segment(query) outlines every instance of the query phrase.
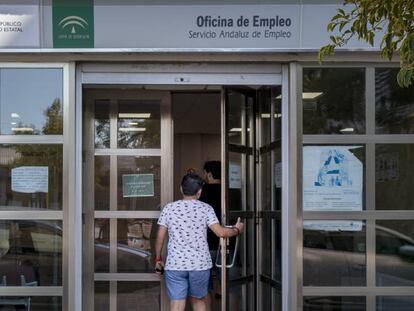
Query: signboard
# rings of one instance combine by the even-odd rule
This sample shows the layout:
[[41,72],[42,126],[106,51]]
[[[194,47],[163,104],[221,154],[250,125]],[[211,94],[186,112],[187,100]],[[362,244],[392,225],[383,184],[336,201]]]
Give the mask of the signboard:
[[242,188],[241,173],[241,167],[239,164],[232,162],[230,162],[229,165],[229,188],[232,189],[240,189]]
[[53,48],[94,48],[94,13],[93,0],[53,0]]
[[361,231],[363,228],[363,222],[361,221],[338,221],[334,220],[334,221],[330,220],[324,221],[314,220],[312,221],[304,221],[303,223],[303,227],[305,230],[328,231]]
[[48,166],[23,166],[21,167],[13,168],[11,171],[11,184],[12,191],[26,193],[32,193],[41,192],[48,193]]
[[104,3],[95,6],[95,47],[110,48],[131,48],[135,47],[146,48],[259,48],[284,48],[299,47],[300,37],[300,5],[157,5],[109,5]]
[[303,150],[303,211],[361,211],[363,207],[363,164],[350,150],[362,147],[360,146],[305,146]]
[[150,197],[154,196],[154,178],[153,174],[125,174],[127,175],[122,175],[123,197]]
[[0,5],[0,48],[36,48],[40,46],[39,23],[39,7],[36,5]]

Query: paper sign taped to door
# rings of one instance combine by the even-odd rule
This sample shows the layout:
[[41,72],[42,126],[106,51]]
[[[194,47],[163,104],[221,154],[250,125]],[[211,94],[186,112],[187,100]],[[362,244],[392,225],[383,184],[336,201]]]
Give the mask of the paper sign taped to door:
[[11,169],[11,184],[12,191],[26,193],[32,193],[41,192],[48,193],[48,166],[23,166]]

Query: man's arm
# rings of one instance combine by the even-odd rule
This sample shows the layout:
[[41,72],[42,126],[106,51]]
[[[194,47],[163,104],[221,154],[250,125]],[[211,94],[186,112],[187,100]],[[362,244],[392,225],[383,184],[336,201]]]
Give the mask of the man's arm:
[[155,245],[155,254],[156,258],[157,258],[161,257],[162,250],[167,233],[168,232],[167,227],[163,226],[164,225],[159,225],[156,238]]
[[238,235],[243,232],[244,226],[245,225],[241,222],[240,218],[238,218],[237,223],[232,227],[224,227],[217,223],[210,225],[209,227],[215,234],[217,236],[221,238],[226,238]]
[[168,232],[167,227],[163,226],[164,225],[159,225],[156,238],[155,245],[155,259],[156,269],[160,270],[164,267],[164,263],[161,256],[162,250],[167,233]]

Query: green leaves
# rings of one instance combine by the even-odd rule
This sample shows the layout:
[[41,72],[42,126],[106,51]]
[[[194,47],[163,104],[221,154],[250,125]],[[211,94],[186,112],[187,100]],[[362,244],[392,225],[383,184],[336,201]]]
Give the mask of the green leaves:
[[333,55],[336,48],[343,47],[353,36],[364,41],[373,46],[376,35],[380,35],[379,31],[385,28],[386,32],[382,36],[380,43],[381,52],[381,56],[391,61],[395,54],[399,54],[400,58],[400,71],[397,78],[399,85],[406,87],[414,83],[414,0],[344,0],[344,8],[337,9],[337,14],[331,18],[331,20],[327,27],[328,32],[334,33],[330,37],[331,43],[320,48],[318,55],[318,61],[322,62],[323,58],[330,55]]

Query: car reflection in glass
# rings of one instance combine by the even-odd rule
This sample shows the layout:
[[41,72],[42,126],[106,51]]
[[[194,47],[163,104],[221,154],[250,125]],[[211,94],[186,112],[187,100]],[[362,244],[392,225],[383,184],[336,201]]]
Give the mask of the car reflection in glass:
[[[0,286],[62,286],[62,221],[6,220],[1,220],[0,225]],[[151,252],[155,226],[150,222],[147,229],[148,241],[144,245],[140,244],[138,239],[129,231],[131,226],[127,225],[125,239],[118,238],[117,250],[118,272],[152,272]],[[110,245],[103,240],[95,239],[95,272],[109,272],[109,261]]]
[[[303,282],[305,286],[366,286],[366,240],[365,223],[361,221],[352,221],[354,228],[350,227],[351,221],[304,221],[303,274],[304,278]],[[378,286],[414,286],[414,239],[396,230],[399,227],[394,224],[392,228],[376,225],[376,277]]]

